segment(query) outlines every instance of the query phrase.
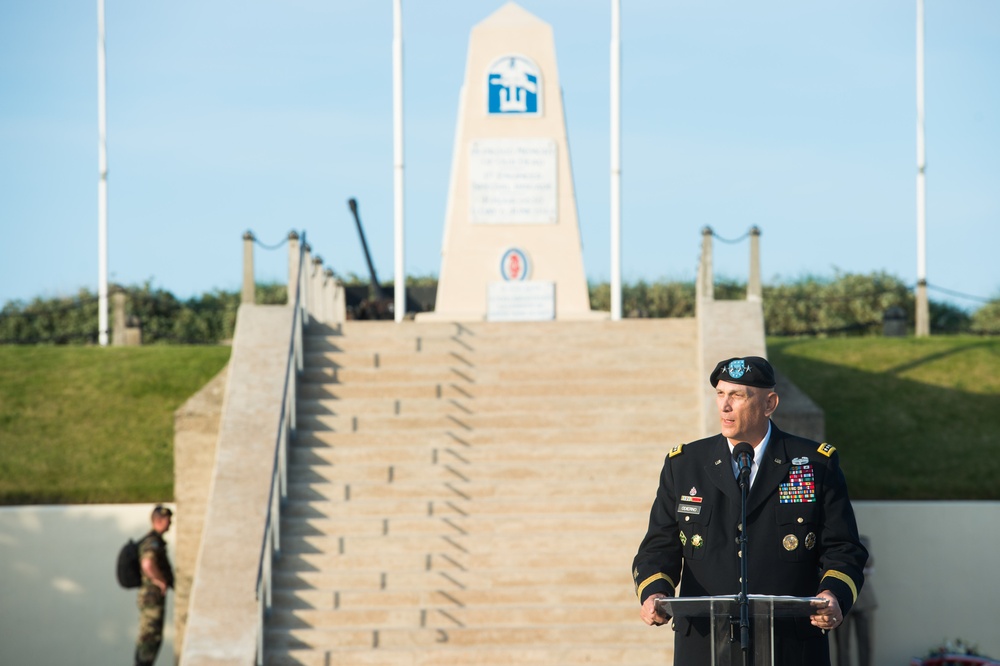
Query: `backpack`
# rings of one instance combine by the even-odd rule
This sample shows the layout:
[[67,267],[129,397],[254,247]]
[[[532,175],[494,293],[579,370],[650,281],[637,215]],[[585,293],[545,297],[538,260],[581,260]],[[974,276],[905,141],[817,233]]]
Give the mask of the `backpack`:
[[141,584],[141,575],[139,559],[139,544],[130,538],[127,543],[123,545],[119,552],[117,559],[116,574],[119,585],[125,589],[138,588]]

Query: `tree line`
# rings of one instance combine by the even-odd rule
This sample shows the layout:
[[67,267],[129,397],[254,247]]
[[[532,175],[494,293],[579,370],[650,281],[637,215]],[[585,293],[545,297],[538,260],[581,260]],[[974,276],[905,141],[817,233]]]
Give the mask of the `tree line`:
[[[767,334],[781,336],[814,335],[880,335],[886,315],[902,317],[911,331],[915,315],[915,299],[912,289],[897,278],[882,272],[866,274],[837,274],[829,279],[809,276],[781,284],[763,285],[763,308]],[[217,344],[232,339],[241,292],[216,290],[183,301],[169,291],[146,284],[113,288],[125,292],[127,318],[141,327],[143,344]],[[73,296],[8,302],[0,312],[0,344],[96,344],[98,337],[98,297],[84,288]],[[639,281],[622,285],[622,314],[631,318],[691,317],[695,314],[695,286],[692,281]],[[996,296],[971,312],[946,302],[930,300],[931,332],[937,334],[1000,334],[1000,296]],[[287,300],[285,284],[257,284],[256,299],[257,304],[282,304]],[[715,281],[716,300],[745,299],[746,284],[730,280]],[[347,276],[349,314],[356,310],[367,292],[367,282],[355,276]],[[589,284],[591,307],[596,310],[610,310],[610,287],[608,283]],[[434,277],[408,278],[408,286],[433,294]],[[391,283],[384,288],[391,293]]]

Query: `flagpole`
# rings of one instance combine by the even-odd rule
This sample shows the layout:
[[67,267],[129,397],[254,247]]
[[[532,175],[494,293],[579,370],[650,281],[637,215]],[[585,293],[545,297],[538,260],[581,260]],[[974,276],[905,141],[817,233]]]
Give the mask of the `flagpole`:
[[393,107],[394,135],[394,233],[395,240],[394,249],[394,318],[396,322],[402,322],[406,313],[404,244],[404,171],[403,116],[403,53],[401,0],[393,0]]
[[926,257],[926,162],[925,139],[924,86],[924,0],[916,0],[917,31],[916,62],[917,134],[917,174],[916,178],[917,206],[917,271],[915,333],[918,337],[930,336],[929,311],[927,292]]
[[108,346],[108,235],[107,231],[108,205],[107,181],[108,177],[106,103],[106,49],[104,7],[104,0],[97,0],[98,17],[98,105],[99,157],[98,208],[98,286],[99,307],[98,337],[100,346]]
[[621,249],[621,80],[620,0],[611,0],[611,15],[610,75],[611,79],[610,138],[611,147],[610,166],[610,215],[611,219],[610,296],[611,320],[616,321],[622,318]]

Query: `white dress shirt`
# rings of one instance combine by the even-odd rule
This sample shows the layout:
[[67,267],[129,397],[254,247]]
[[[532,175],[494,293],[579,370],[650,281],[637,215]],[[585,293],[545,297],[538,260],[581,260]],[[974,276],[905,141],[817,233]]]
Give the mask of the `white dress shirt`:
[[[750,487],[752,487],[754,481],[757,475],[759,468],[758,460],[762,460],[766,450],[772,430],[770,420],[767,431],[762,440],[753,446],[754,452],[754,456],[751,462]],[[735,446],[732,440],[727,440],[730,452],[731,462],[734,475],[738,480],[739,472],[739,468],[737,462],[732,456]]]

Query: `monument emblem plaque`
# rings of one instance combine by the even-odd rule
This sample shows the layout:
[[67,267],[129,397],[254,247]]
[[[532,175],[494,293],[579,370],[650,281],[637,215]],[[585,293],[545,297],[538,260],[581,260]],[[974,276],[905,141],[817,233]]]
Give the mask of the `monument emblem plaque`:
[[530,265],[527,257],[523,250],[516,248],[510,248],[504,252],[500,262],[500,272],[504,281],[523,281],[527,279],[530,271]]
[[489,69],[487,91],[488,99],[487,108],[489,114],[537,114],[541,112],[541,98],[540,73],[537,66],[529,59],[518,55],[506,55],[497,60]]
[[591,311],[582,258],[581,244],[552,27],[511,1],[478,24],[471,30],[464,82],[460,95],[435,311],[417,314],[418,321],[515,321],[557,319],[604,319],[609,313]]

